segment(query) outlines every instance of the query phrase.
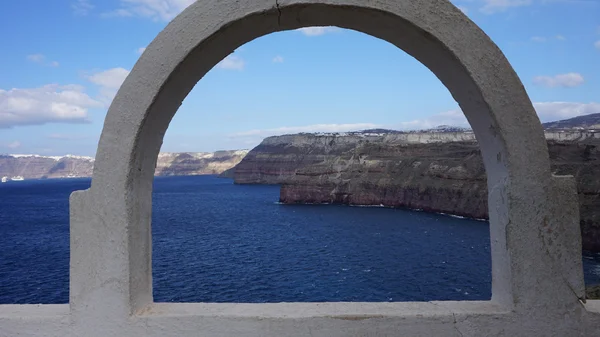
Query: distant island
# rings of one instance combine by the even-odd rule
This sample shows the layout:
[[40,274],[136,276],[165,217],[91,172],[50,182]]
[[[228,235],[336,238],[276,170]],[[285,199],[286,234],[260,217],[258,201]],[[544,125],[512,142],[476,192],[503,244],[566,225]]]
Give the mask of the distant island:
[[[250,151],[240,163],[223,174],[234,179],[236,184],[280,184],[280,203],[327,203],[357,205],[371,205],[417,209],[481,219],[488,219],[486,173],[475,136],[470,129],[442,126],[434,129],[417,131],[401,131],[378,129],[341,133],[306,133],[268,137],[259,145]],[[553,174],[562,175],[572,175],[577,179],[584,250],[600,251],[600,113],[544,124]]]
[[[69,178],[91,177],[93,172],[94,158],[90,157],[69,155],[63,156],[51,156],[9,154],[0,156],[0,177],[4,181],[31,179]],[[202,152],[168,153],[159,153],[155,175],[160,176],[219,174],[237,165],[248,152],[248,150],[234,150],[230,151]]]
[[[268,137],[252,150],[237,150],[212,152],[160,153],[158,158],[155,176],[162,176],[218,174],[222,177],[232,178],[236,184],[280,184],[280,203],[332,203],[354,205],[372,205],[416,209],[481,219],[488,219],[486,175],[475,135],[471,129],[451,126],[440,126],[429,130],[405,131],[377,129],[338,133],[305,133]],[[600,252],[600,113],[543,124],[553,172],[559,175],[573,175],[577,180],[580,208],[583,249]],[[93,172],[94,158],[80,156],[0,155],[0,179],[8,180],[90,177]]]

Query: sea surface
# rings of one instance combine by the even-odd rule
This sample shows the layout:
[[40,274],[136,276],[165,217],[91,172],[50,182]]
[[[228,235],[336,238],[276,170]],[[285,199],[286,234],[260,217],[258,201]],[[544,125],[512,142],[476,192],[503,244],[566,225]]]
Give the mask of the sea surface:
[[[331,205],[278,205],[279,186],[234,185],[232,180],[208,176],[160,177],[155,179],[153,211],[153,272],[155,302],[266,302],[482,300],[491,298],[491,268],[488,222],[414,211],[373,207],[354,207]],[[90,179],[60,179],[0,183],[0,304],[68,303],[69,238],[68,197],[72,191],[89,188]],[[586,283],[600,284],[600,254],[585,253],[583,257]]]

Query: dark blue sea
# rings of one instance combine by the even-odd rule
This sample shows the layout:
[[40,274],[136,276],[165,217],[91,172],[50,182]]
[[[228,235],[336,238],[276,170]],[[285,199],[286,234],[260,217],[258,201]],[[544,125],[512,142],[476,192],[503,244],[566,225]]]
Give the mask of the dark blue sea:
[[[208,176],[162,177],[155,180],[153,218],[153,270],[155,302],[266,302],[484,300],[491,298],[491,267],[488,223],[435,214],[397,209],[327,205],[279,205],[279,186],[234,185],[232,180]],[[90,179],[64,179],[0,183],[0,304],[68,303],[69,238],[68,197],[71,191],[89,188]],[[600,284],[600,255],[585,253],[584,259],[586,283]]]

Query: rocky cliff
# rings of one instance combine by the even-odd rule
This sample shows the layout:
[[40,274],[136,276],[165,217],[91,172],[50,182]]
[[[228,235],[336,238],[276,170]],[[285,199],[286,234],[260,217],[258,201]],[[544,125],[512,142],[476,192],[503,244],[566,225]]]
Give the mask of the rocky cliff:
[[76,156],[69,155],[65,156],[15,155],[0,155],[0,177],[9,177],[21,176],[27,179],[54,178],[79,177],[88,177],[92,174],[94,159],[90,157]]
[[[67,155],[63,156],[15,155],[0,155],[0,177],[12,177],[21,176],[26,179],[62,178],[77,177],[90,177],[93,172],[94,158],[88,157]],[[238,150],[234,151],[219,151],[212,153],[161,153],[158,158],[155,175],[159,176],[186,175],[218,174],[237,165],[249,151],[246,150]]]
[[[485,172],[478,145],[472,133],[467,131],[443,132],[385,133],[311,134],[291,135],[267,138],[247,155],[243,161],[235,167],[234,176],[235,182],[241,184],[281,184],[280,201],[284,203],[333,203],[401,207],[453,214],[475,218],[487,218],[487,188]],[[581,210],[581,223],[585,249],[600,251],[600,146],[600,134],[592,131],[560,131],[547,132],[552,169],[557,174],[572,174],[577,178]]]
[[544,123],[543,126],[546,130],[567,129],[600,129],[600,113],[593,113],[595,114],[590,114],[562,120],[551,122]]
[[160,176],[183,175],[195,175],[220,174],[225,171],[232,168],[239,163],[247,154],[249,150],[235,150],[233,151],[219,151],[211,153],[163,153],[159,154],[155,175]]

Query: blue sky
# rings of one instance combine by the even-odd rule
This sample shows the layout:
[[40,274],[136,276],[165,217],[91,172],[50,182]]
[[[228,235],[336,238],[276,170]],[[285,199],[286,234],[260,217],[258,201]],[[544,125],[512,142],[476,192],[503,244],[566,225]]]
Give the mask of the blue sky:
[[[173,120],[167,132],[162,150],[170,152],[252,148],[267,136],[287,133],[321,131],[347,131],[375,127],[399,129],[420,129],[442,124],[465,125],[464,117],[447,90],[429,70],[397,48],[383,41],[357,32],[331,27],[311,27],[306,29],[270,34],[242,46],[220,63],[201,80],[187,98]],[[194,0],[20,0],[3,2],[0,14],[0,27],[3,31],[0,58],[0,153],[21,153],[51,155],[94,155],[108,105],[142,51],[173,17]],[[600,112],[600,0],[455,0],[454,2],[498,44],[520,76],[542,120],[547,121]]]

